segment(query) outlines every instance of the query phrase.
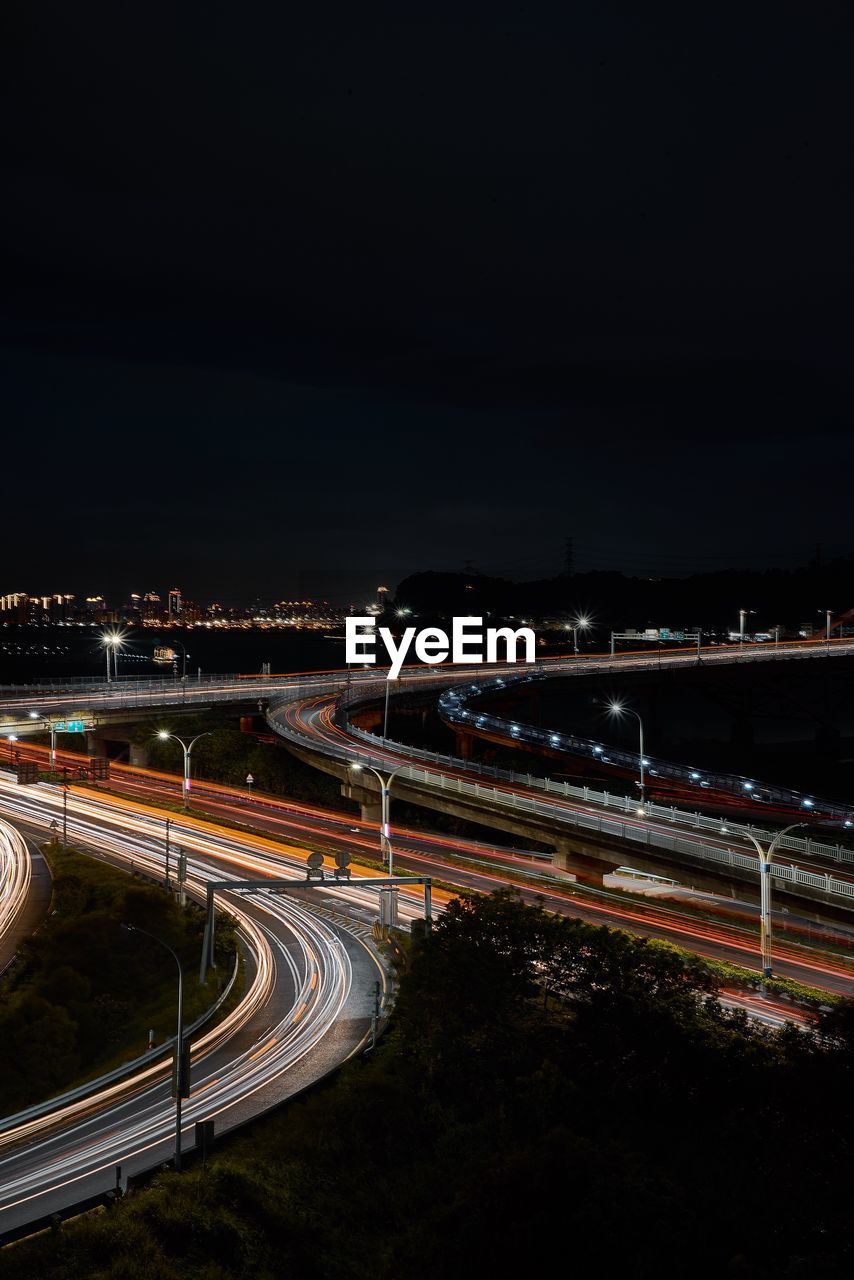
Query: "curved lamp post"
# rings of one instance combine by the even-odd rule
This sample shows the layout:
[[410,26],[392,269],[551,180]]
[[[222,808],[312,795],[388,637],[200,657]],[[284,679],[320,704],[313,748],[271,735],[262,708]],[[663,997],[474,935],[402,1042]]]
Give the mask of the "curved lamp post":
[[789,832],[808,825],[802,822],[792,824],[781,830],[773,839],[767,849],[763,848],[759,841],[749,832],[745,832],[756,848],[760,864],[760,937],[763,978],[772,977],[771,867],[773,854],[781,838]]
[[57,732],[55,723],[47,717],[43,717],[38,712],[32,711],[28,713],[31,720],[40,722],[48,729],[50,736],[50,752],[49,757],[50,767],[52,771],[55,769],[56,761],[56,736]]
[[171,946],[159,937],[135,925],[123,924],[122,928],[129,932],[139,933],[152,939],[170,953],[175,961],[178,972],[178,998],[175,1083],[176,1121],[175,1140],[175,1170],[180,1173],[182,1166],[182,1098],[189,1095],[189,1079],[185,1077],[184,1047],[183,1040],[183,972],[179,958]]
[[373,766],[354,763],[349,766],[355,773],[366,769],[373,773],[380,785],[381,791],[381,810],[380,845],[383,861],[387,861],[389,877],[393,874],[393,854],[390,833],[390,793],[391,783],[398,773],[407,766],[401,765],[394,769],[386,778]]
[[615,699],[607,704],[610,714],[620,719],[624,714],[633,716],[637,720],[639,728],[639,783],[641,810],[645,804],[645,768],[644,745],[644,731],[642,718],[638,712]]
[[184,765],[183,790],[183,807],[185,811],[188,806],[190,783],[190,761],[192,749],[196,742],[205,736],[213,736],[209,731],[199,734],[188,743],[178,736],[162,729],[157,736],[162,740],[172,739],[179,743],[183,750]]

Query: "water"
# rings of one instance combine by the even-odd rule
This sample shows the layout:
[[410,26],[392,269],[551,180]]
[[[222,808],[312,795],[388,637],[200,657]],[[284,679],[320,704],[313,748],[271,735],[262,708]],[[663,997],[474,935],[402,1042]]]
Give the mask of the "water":
[[[176,628],[161,632],[140,628],[128,631],[125,648],[120,652],[118,665],[120,677],[170,674],[171,666],[153,662],[154,647],[164,646],[174,648],[180,675],[183,662],[181,643],[187,649],[187,675],[220,673],[257,673],[268,662],[272,673],[290,673],[344,666],[344,637],[327,638],[322,631],[288,629],[266,630],[208,630],[201,628]],[[100,628],[0,626],[0,683],[24,683],[35,680],[106,676],[106,668]]]

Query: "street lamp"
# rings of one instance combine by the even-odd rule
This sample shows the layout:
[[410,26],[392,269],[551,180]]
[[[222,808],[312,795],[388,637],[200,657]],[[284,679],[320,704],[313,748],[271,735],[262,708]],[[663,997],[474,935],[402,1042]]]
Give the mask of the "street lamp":
[[386,681],[384,714],[383,731],[383,741],[387,740],[388,732],[389,700],[389,695],[390,685],[393,679],[395,680],[399,677],[393,677],[387,676]]
[[10,765],[13,761],[13,751],[14,743],[18,741],[17,735],[13,734],[8,734],[9,750],[9,757]]
[[188,743],[178,736],[162,729],[157,736],[162,740],[172,739],[179,743],[183,750],[184,767],[183,788],[183,807],[185,811],[188,807],[190,784],[190,761],[192,749],[196,742],[205,736],[213,736],[209,731],[199,734]]
[[638,722],[639,728],[639,778],[640,800],[641,807],[639,812],[643,812],[645,801],[645,768],[644,745],[644,731],[642,718],[638,712],[617,700],[612,700],[608,705],[609,713],[619,719],[625,714],[633,716]]
[[62,770],[63,776],[62,784],[63,790],[63,822],[62,826],[63,834],[63,849],[67,848],[67,807],[69,782],[68,781],[68,767],[64,765]]
[[[824,612],[826,616],[826,634],[825,638],[827,643],[829,644],[831,637],[832,609],[825,609]],[[821,613],[822,609],[817,612]]]
[[565,629],[571,630],[573,637],[573,647],[575,656],[577,656],[579,651],[578,646],[578,630],[585,631],[592,626],[590,618],[585,615],[577,615],[572,621],[565,624]]
[[355,773],[368,769],[379,780],[381,791],[381,825],[380,834],[381,838],[380,847],[383,860],[388,862],[388,873],[390,877],[393,873],[393,854],[390,833],[390,790],[392,781],[401,770],[408,766],[400,765],[389,774],[387,779],[373,766],[354,763],[350,767]]
[[40,720],[48,728],[50,735],[50,749],[49,760],[51,771],[55,770],[56,760],[56,736],[57,732],[55,723],[45,717],[40,716],[38,712],[29,711],[29,718],[33,720]]
[[756,848],[760,864],[760,934],[763,977],[768,978],[772,976],[771,868],[772,856],[781,838],[789,832],[808,825],[802,822],[791,824],[778,832],[766,850],[750,832],[745,832]]
[[108,683],[112,680],[110,658],[112,650],[115,673],[115,678],[118,679],[118,652],[124,645],[124,636],[118,631],[102,632],[101,642],[105,650],[106,662],[106,675]]
[[754,614],[756,611],[752,609],[739,609],[739,643],[743,644],[745,636],[745,625],[747,614]]
[[189,1097],[189,1079],[185,1079],[185,1068],[183,1038],[183,975],[181,963],[175,951],[161,938],[137,926],[123,923],[122,928],[129,932],[140,933],[157,942],[172,955],[178,969],[178,999],[176,1053],[175,1090],[176,1114],[175,1147],[175,1170],[180,1173],[182,1166],[181,1140],[182,1136],[182,1100],[184,1096]]
[[188,655],[185,644],[181,641],[170,637],[169,643],[178,645],[182,651],[182,680],[186,680],[186,668]]

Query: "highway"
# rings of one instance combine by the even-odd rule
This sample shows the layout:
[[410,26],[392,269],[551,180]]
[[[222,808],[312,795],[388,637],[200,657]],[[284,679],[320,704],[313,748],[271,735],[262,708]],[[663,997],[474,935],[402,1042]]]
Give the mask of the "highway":
[[[334,904],[335,916],[282,894],[231,895],[227,902],[250,957],[247,990],[222,1025],[199,1034],[193,1053],[193,1092],[185,1107],[185,1144],[197,1119],[215,1119],[218,1129],[230,1127],[297,1091],[356,1050],[368,1031],[373,983],[386,977],[354,929],[340,928],[345,902],[363,912],[363,927],[376,913],[376,893],[324,886],[316,896]],[[116,1164],[122,1165],[122,1178],[170,1158],[174,1109],[169,1093],[169,1064],[146,1066],[81,1098],[0,1123],[0,1233],[114,1185]],[[698,953],[758,969],[758,945],[748,930],[657,903],[635,902],[617,894],[581,892],[544,869],[540,858],[482,843],[416,832],[395,833],[396,871],[436,876],[464,888],[486,891],[527,877],[532,883],[518,886],[523,898],[570,916],[622,927],[641,936],[669,938]],[[305,845],[376,858],[376,830],[360,820],[312,807],[195,783],[193,796],[211,815],[211,822],[172,815],[172,841],[188,855],[189,893],[201,899],[210,880],[304,876]],[[180,780],[148,770],[114,770],[111,797],[71,786],[68,799],[69,838],[100,856],[162,880],[164,873],[164,818],[145,807],[176,793]],[[369,759],[382,767],[410,766],[405,748],[373,739],[369,748],[334,720],[337,695],[348,686],[345,672],[252,681],[250,697],[283,699],[276,715],[303,742],[340,760]],[[4,715],[51,717],[82,706],[187,705],[247,699],[246,684],[231,680],[197,686],[190,682],[138,689],[104,687],[78,692],[15,691],[0,703]],[[42,840],[52,820],[61,823],[62,788],[51,784],[23,787],[0,775],[0,816]],[[854,992],[854,971],[848,961],[777,940],[774,972],[829,991]],[[0,921],[18,919],[27,898],[32,865],[25,843],[13,834],[1,848]],[[775,1025],[799,1015],[781,1001],[727,991],[724,998]],[[405,673],[407,683],[433,690],[478,672],[419,670]],[[596,810],[574,799],[552,796],[547,801],[556,814]],[[736,661],[792,656],[782,647],[755,655],[714,653],[713,660]],[[216,822],[218,818],[267,830],[279,839],[232,831]],[[625,815],[624,822],[672,833],[673,823]],[[423,914],[419,897],[401,894],[404,920]],[[702,835],[710,845],[730,849],[734,840],[726,830]],[[659,665],[646,654],[613,660],[622,667]],[[449,779],[473,776],[462,761],[441,769]],[[350,687],[378,683],[375,672],[352,673]],[[685,651],[672,656],[672,665],[697,659]],[[835,642],[832,652],[854,652],[854,644]],[[611,670],[610,658],[584,660]],[[819,656],[815,646],[796,655]],[[520,788],[498,784],[508,796]]]
[[[766,832],[698,814],[648,805],[641,811],[637,801],[594,793],[562,784],[552,785],[528,776],[505,781],[473,762],[427,753],[353,729],[340,713],[335,695],[317,696],[299,701],[273,704],[267,722],[285,738],[344,767],[360,760],[382,768],[399,770],[398,790],[434,798],[440,806],[459,793],[474,819],[494,826],[502,813],[515,822],[529,814],[539,825],[540,837],[547,840],[549,830],[560,836],[604,831],[626,846],[622,861],[630,864],[645,851],[686,864],[686,875],[705,862],[714,869],[736,868],[743,877],[758,875],[758,858],[745,832],[767,839]],[[773,867],[774,880],[795,890],[802,884],[829,896],[827,900],[849,906],[854,902],[854,852],[788,834],[781,842]]]
[[[284,894],[260,894],[229,898],[228,910],[235,916],[252,957],[246,994],[223,1024],[199,1035],[193,1054],[193,1095],[185,1105],[185,1138],[189,1142],[195,1120],[215,1118],[218,1129],[230,1127],[298,1090],[353,1051],[368,1027],[371,979],[381,973],[356,938]],[[0,1123],[0,1233],[114,1185],[116,1164],[122,1165],[122,1178],[171,1156],[174,1111],[169,1093],[167,1064],[154,1064],[79,1100]],[[68,800],[69,836],[108,860],[162,877],[164,872],[163,819],[139,803],[175,795],[179,780],[130,770],[112,784],[123,794],[108,798],[72,785]],[[703,954],[756,965],[756,943],[748,934],[657,905],[577,895],[572,887],[544,882],[521,890],[523,898],[569,915],[623,927],[642,936],[667,937]],[[304,848],[275,843],[260,835],[240,835],[215,823],[173,815],[173,839],[188,855],[191,892],[200,896],[208,879],[303,875]],[[269,829],[284,837],[370,855],[376,849],[376,832],[369,825],[339,814],[199,783],[196,799],[220,817]],[[541,860],[471,842],[409,832],[396,837],[397,870],[436,875],[484,891],[512,882],[513,872],[541,869]],[[61,788],[47,784],[22,789],[5,779],[0,780],[0,814],[40,834],[61,811]],[[781,942],[775,958],[777,971],[831,991],[854,990],[850,966]],[[726,991],[723,999],[772,1024],[806,1019],[778,1000]],[[419,898],[403,895],[403,915],[410,920],[422,912]],[[317,892],[343,909],[347,892],[330,886]],[[368,921],[377,909],[374,894],[355,894]],[[467,869],[454,865],[455,858],[469,859]]]
[[[38,733],[40,726],[33,719],[80,716],[96,718],[99,713],[173,707],[189,710],[211,705],[304,696],[372,683],[383,675],[382,667],[353,668],[271,675],[223,675],[180,678],[125,678],[110,682],[86,679],[72,681],[0,686],[0,733]],[[696,665],[698,650],[679,648],[654,652],[634,651],[612,656],[608,654],[564,655],[543,659],[526,668],[519,664],[411,666],[402,669],[396,688],[443,688],[462,680],[480,680],[502,675],[515,676],[525,673],[559,674],[584,671],[616,674],[624,670],[639,670]],[[705,665],[847,656],[854,654],[854,638],[829,641],[805,640],[772,645],[763,643],[706,646],[698,653]]]
[[[387,981],[371,950],[356,936],[287,895],[260,893],[229,897],[226,909],[235,917],[250,959],[247,990],[223,1023],[200,1034],[193,1051],[192,1095],[184,1104],[184,1145],[193,1146],[193,1125],[197,1119],[215,1119],[218,1132],[234,1126],[300,1090],[356,1051],[368,1034],[375,981]],[[0,1234],[115,1185],[115,1165],[122,1164],[122,1178],[170,1158],[174,1140],[174,1110],[169,1087],[170,1061],[146,1066],[83,1097],[0,1121]],[[162,877],[164,865],[159,823],[132,802],[71,794],[67,805],[75,840],[112,862]],[[303,878],[303,850],[269,849],[229,832],[178,824],[174,834],[188,856],[188,890],[201,897],[207,880],[283,877]],[[62,810],[58,787],[18,788],[3,778],[0,782],[0,816],[41,835]],[[366,890],[361,903],[367,913],[372,905]]]
[[0,823],[0,973],[6,966],[17,948],[18,923],[26,908],[31,886],[32,866],[29,848],[25,839],[15,829]]
[[[645,795],[691,806],[696,804],[760,816],[763,821],[780,819],[785,823],[808,817],[811,823],[844,828],[854,827],[854,804],[838,802],[749,778],[697,768],[644,754]],[[578,759],[601,775],[611,773],[638,783],[641,754],[568,733],[544,728],[474,709],[469,705],[488,693],[504,693],[545,676],[502,677],[444,691],[438,704],[442,721],[459,731],[511,749],[527,748],[545,757]]]
[[[664,938],[711,959],[720,959],[759,970],[758,924],[744,907],[745,921],[700,919],[695,913],[671,905],[606,891],[581,890],[566,879],[552,874],[548,859],[481,841],[394,827],[395,870],[402,874],[429,875],[460,888],[484,893],[513,884],[531,905],[541,901],[550,911],[628,930],[641,936]],[[346,850],[357,865],[359,858],[379,860],[377,827],[354,816],[213,783],[194,782],[193,805],[216,818],[269,832],[281,839],[334,853]],[[841,993],[854,992],[854,964],[813,954],[780,935],[775,942],[775,971],[802,982]],[[113,766],[109,790],[151,804],[175,801],[181,793],[178,776],[126,766]],[[448,895],[434,890],[434,901],[439,909]],[[787,923],[786,917],[778,916],[780,927]],[[827,948],[832,949],[833,931]]]

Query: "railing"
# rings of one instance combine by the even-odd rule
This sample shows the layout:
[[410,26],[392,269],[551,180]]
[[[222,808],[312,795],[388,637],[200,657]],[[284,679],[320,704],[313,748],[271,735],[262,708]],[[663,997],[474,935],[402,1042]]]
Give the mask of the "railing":
[[[385,740],[350,723],[346,709],[360,702],[373,700],[374,695],[370,690],[351,690],[348,697],[338,697],[334,719],[338,725],[346,730],[349,735],[370,746],[392,750],[397,754],[502,781],[593,804],[617,809],[627,813],[637,811],[639,799],[589,787],[556,782],[530,773],[522,773],[413,746],[390,739]],[[713,817],[697,811],[647,802],[643,809],[647,816],[715,834],[731,834],[741,837],[753,836],[766,842],[771,838],[769,832],[752,824],[734,822]],[[854,862],[854,852],[844,846],[786,834],[778,842],[778,847],[801,853],[809,857],[823,857],[838,862]]]
[[[492,732],[510,742],[523,742],[608,764],[616,764],[638,773],[640,768],[640,754],[560,731],[543,729],[497,716],[470,710],[467,705],[469,699],[545,676],[533,676],[497,678],[462,692],[456,689],[446,690],[439,699],[439,713],[446,723],[470,730]],[[762,803],[776,801],[790,811],[807,814],[811,819],[831,818],[848,826],[854,825],[854,807],[825,799],[816,800],[796,791],[767,783],[759,783],[736,775],[702,770],[644,755],[644,764],[649,778],[664,777],[679,781],[693,788],[705,787]]]
[[[142,1068],[155,1063],[174,1046],[177,1036],[172,1036],[156,1047],[108,1072],[64,1093],[9,1116],[0,1118],[0,1134],[83,1099],[129,1076]],[[240,956],[239,949],[235,954],[233,969],[228,982],[212,1005],[191,1024],[183,1029],[183,1036],[186,1042],[214,1016],[230,994],[239,973]]]
[[[677,832],[672,835],[635,822],[627,823],[609,815],[561,807],[532,796],[412,765],[402,768],[397,777],[411,783],[472,798],[492,810],[543,817],[559,827],[594,832],[703,861],[759,873],[759,857],[709,845]],[[627,812],[637,809],[638,801],[502,770],[489,770],[496,776],[548,792]],[[778,881],[815,888],[831,896],[854,901],[854,881],[841,880],[827,873],[813,872],[788,863],[772,863],[772,875]],[[676,822],[692,820],[698,829],[714,830],[719,834],[744,835],[751,831],[768,841],[768,833],[736,823],[723,828],[720,821],[698,814],[682,814],[679,810],[646,805],[645,816]],[[840,847],[784,836],[777,848],[801,849],[806,854],[835,856],[839,861],[854,862],[854,853]],[[414,754],[418,751],[351,727],[349,733],[367,745],[365,756],[381,765],[388,763],[381,754],[370,753],[387,747]],[[275,732],[317,751],[317,740],[290,725],[283,725],[277,717],[282,707],[269,709],[266,721]],[[351,764],[354,751],[324,743],[323,752]],[[439,763],[467,770],[472,762],[432,753]]]

